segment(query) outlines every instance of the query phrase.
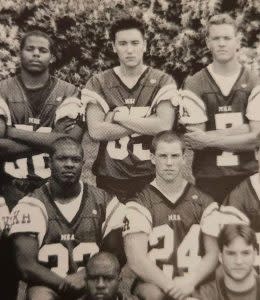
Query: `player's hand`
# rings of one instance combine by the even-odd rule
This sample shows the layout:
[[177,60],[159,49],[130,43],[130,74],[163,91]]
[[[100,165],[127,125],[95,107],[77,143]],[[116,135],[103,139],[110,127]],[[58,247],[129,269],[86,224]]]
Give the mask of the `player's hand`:
[[72,274],[66,276],[65,278],[68,283],[69,283],[74,293],[80,295],[83,293],[86,287],[86,277],[85,272],[79,271],[79,272]]
[[181,277],[175,277],[172,282],[172,286],[168,292],[167,293],[168,297],[169,295],[170,297],[178,300],[182,300],[186,299],[189,295],[191,295],[195,288],[195,284],[193,280],[188,276],[185,276]]
[[198,150],[202,150],[202,149],[206,148],[206,144],[209,142],[207,134],[203,131],[199,130],[200,131],[189,132],[191,133],[186,133],[184,136],[184,141],[187,148]]
[[114,120],[115,110],[113,111],[111,111],[106,114],[104,121],[109,123],[113,123]]
[[76,121],[76,120],[68,118],[69,117],[65,117],[61,119],[57,121],[57,122],[54,129],[55,132],[63,133],[67,133],[75,127]]
[[125,120],[129,118],[129,114],[130,114],[128,107],[124,106],[119,106],[121,107],[116,107],[114,110],[114,114],[113,121],[117,123],[123,122]]

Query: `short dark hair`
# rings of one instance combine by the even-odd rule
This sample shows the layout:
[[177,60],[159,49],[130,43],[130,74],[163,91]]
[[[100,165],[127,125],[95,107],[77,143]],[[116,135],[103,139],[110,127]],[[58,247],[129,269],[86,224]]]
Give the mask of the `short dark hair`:
[[226,13],[222,14],[213,15],[208,21],[207,24],[207,28],[206,35],[209,36],[209,30],[212,25],[220,25],[225,24],[233,26],[235,33],[236,34],[238,30],[236,21],[228,14]]
[[239,237],[243,238],[247,245],[252,245],[255,250],[258,246],[257,242],[256,235],[253,229],[250,228],[250,226],[243,224],[225,224],[219,234],[218,239],[218,245],[221,252],[223,252],[224,245],[225,246],[229,246],[234,239],[238,237]]
[[81,154],[82,158],[84,156],[84,152],[83,149],[82,144],[77,141],[73,138],[69,136],[62,136],[58,138],[51,144],[51,149],[49,153],[50,157],[52,158],[54,154],[55,154],[57,150],[60,146],[65,144],[66,145],[69,147],[71,146],[69,145],[74,145],[80,149]]
[[46,33],[40,30],[32,30],[34,31],[30,31],[26,33],[25,33],[21,39],[20,46],[20,50],[23,50],[24,47],[27,39],[32,36],[41,37],[45,38],[49,43],[49,48],[51,53],[53,53],[54,49],[54,43],[51,37]]
[[113,23],[110,29],[110,38],[114,43],[115,41],[116,33],[123,30],[134,29],[136,29],[140,31],[144,38],[145,32],[144,24],[139,20],[133,17],[129,16],[130,17],[125,17],[117,20]]
[[93,263],[95,262],[95,260],[101,259],[100,260],[105,262],[106,261],[110,261],[113,265],[117,274],[118,275],[119,275],[121,270],[119,262],[117,258],[114,254],[107,252],[99,252],[95,254],[88,260],[88,262],[86,268],[87,274],[89,273],[88,270],[89,270],[93,267]]
[[165,130],[167,131],[163,131],[154,136],[150,149],[151,153],[155,154],[158,144],[162,141],[168,143],[172,143],[176,142],[180,144],[183,154],[185,151],[185,145],[182,139],[179,135],[175,133],[171,130]]

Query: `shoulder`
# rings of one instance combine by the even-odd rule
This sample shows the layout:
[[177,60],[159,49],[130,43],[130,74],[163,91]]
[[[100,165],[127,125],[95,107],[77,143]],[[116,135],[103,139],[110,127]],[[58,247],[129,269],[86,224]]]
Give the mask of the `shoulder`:
[[5,98],[10,91],[14,92],[13,91],[13,87],[14,89],[16,85],[17,87],[17,77],[15,76],[13,77],[9,77],[1,81],[0,82],[0,95]]
[[148,67],[147,78],[148,83],[153,84],[151,85],[157,84],[155,85],[163,86],[169,84],[175,84],[176,88],[177,88],[176,84],[172,76],[168,74],[161,70],[150,67]]
[[201,206],[207,206],[213,202],[214,202],[214,199],[209,195],[205,193],[198,188],[194,185],[190,183],[187,184],[189,184],[188,188],[188,192],[187,194],[190,199],[192,202]]
[[56,82],[56,87],[60,90],[64,92],[65,96],[71,96],[76,93],[77,89],[76,86],[70,83],[55,77],[53,77]]
[[195,292],[194,295],[195,298],[202,300],[209,300],[207,299],[214,300],[219,300],[219,291],[217,287],[216,281],[212,281],[208,283],[200,286]]
[[98,85],[102,86],[106,83],[111,84],[112,81],[113,83],[114,73],[114,72],[112,68],[95,74],[89,79],[87,83],[87,88],[90,84],[94,85]]

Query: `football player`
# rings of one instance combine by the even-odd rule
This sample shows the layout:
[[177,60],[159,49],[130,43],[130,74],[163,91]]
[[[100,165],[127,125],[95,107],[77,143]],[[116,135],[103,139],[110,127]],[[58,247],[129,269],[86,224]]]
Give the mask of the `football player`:
[[185,124],[188,132],[185,136],[185,143],[194,150],[193,171],[197,186],[202,190],[210,194],[217,202],[222,203],[226,195],[239,183],[248,176],[256,172],[256,164],[253,151],[255,146],[256,132],[250,132],[246,115],[248,101],[254,99],[254,103],[260,102],[259,79],[254,73],[239,64],[237,54],[239,47],[239,36],[235,22],[228,14],[213,15],[208,22],[206,43],[212,55],[213,62],[197,73],[186,80],[184,86],[180,121]]
[[[17,265],[24,281],[28,283],[27,299],[59,299],[63,297],[73,299],[83,295],[85,291],[85,266],[89,257],[96,253],[101,249],[112,251],[109,238],[112,229],[114,234],[123,224],[124,206],[116,198],[97,188],[84,184],[79,180],[83,163],[83,149],[77,142],[70,137],[61,137],[54,142],[53,151],[50,155],[51,176],[48,182],[20,200],[13,210],[10,217],[10,234],[13,240]],[[121,250],[118,239],[114,247],[116,252]]]
[[86,280],[87,288],[88,293],[83,300],[122,300],[123,298],[122,294],[118,291],[119,287],[120,279],[120,267],[119,263],[117,259],[113,254],[104,252],[100,252],[95,254],[89,259],[86,270],[88,275]]
[[[258,162],[258,172],[242,181],[226,198],[221,209],[222,213],[230,216],[238,214],[238,210],[244,214],[250,224],[251,227],[256,233],[258,243],[260,244],[260,172],[260,151],[258,146],[255,151],[255,155]],[[260,262],[257,258],[256,263],[259,268]],[[258,249],[258,258],[260,253]]]
[[194,295],[195,298],[190,298],[196,300],[223,300],[227,299],[238,300],[244,299],[251,300],[256,300],[260,299],[260,278],[255,273],[253,265],[256,258],[256,251],[258,247],[255,234],[253,230],[249,226],[240,224],[230,224],[224,226],[219,235],[218,239],[219,249],[220,249],[219,258],[221,264],[223,268],[223,277],[216,277],[215,281],[202,285]]
[[[156,170],[156,178],[126,204],[127,212],[124,224],[124,233],[125,250],[130,268],[139,276],[135,289],[135,294],[142,299],[170,299],[185,299],[193,290],[196,285],[209,276],[216,266],[218,252],[216,238],[206,234],[201,234],[201,226],[207,227],[207,217],[218,211],[218,206],[209,196],[203,193],[184,179],[181,173],[184,163],[184,145],[180,138],[170,131],[158,133],[153,140],[151,150],[151,160]],[[201,258],[200,243],[204,248],[204,254]]]
[[[50,170],[47,163],[48,157],[44,151],[48,151],[52,142],[63,134],[51,132],[54,125],[55,114],[58,107],[65,101],[81,101],[76,98],[78,92],[75,86],[50,75],[49,67],[54,58],[53,55],[53,42],[48,35],[40,31],[31,31],[24,35],[21,41],[20,49],[21,69],[20,73],[16,77],[9,78],[0,82],[0,160],[5,162],[0,168],[2,193],[10,210],[24,194],[31,191],[42,184],[50,176]],[[75,126],[65,118],[59,122],[57,129],[65,131],[68,130],[70,134],[79,140],[81,137],[81,130],[79,126]]]
[[100,141],[99,151],[92,170],[97,177],[97,186],[114,193],[123,201],[153,179],[154,175],[154,170],[151,163],[149,149],[152,136],[161,131],[171,129],[174,121],[174,106],[177,101],[176,84],[171,77],[163,72],[147,66],[143,63],[143,56],[146,49],[146,43],[143,24],[137,19],[131,17],[118,20],[112,25],[110,33],[114,51],[118,57],[120,65],[93,76],[87,83],[85,89],[82,90],[82,96],[87,102],[87,118],[89,133],[94,140]]

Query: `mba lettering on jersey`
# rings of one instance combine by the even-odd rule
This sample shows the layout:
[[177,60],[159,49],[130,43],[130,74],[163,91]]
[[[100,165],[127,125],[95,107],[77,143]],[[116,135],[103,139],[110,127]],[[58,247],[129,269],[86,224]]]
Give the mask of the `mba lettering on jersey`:
[[[238,127],[243,124],[248,122],[246,115],[248,101],[256,92],[255,88],[258,84],[257,79],[246,69],[242,67],[241,71],[228,96],[224,96],[206,67],[191,77],[188,77],[184,85],[183,98],[180,113],[180,119],[183,124],[197,124],[206,122],[206,131],[210,130],[223,129],[233,127]],[[256,171],[256,163],[253,151],[248,151],[237,153],[233,153],[221,151],[196,150],[194,155],[193,170],[196,178],[244,175],[250,175]]]
[[126,216],[124,223],[123,235],[140,232],[148,233],[149,239],[149,256],[163,271],[170,278],[192,271],[196,267],[200,260],[201,250],[200,236],[201,230],[201,221],[205,224],[207,216],[212,214],[218,209],[217,204],[208,196],[202,193],[189,183],[187,183],[185,190],[178,200],[174,203],[170,202],[156,187],[151,184],[147,186],[144,190],[126,204],[127,209]]
[[76,272],[78,268],[85,266],[90,256],[98,252],[102,242],[103,238],[108,236],[112,230],[122,227],[125,213],[124,205],[120,203],[115,197],[110,196],[102,190],[96,188],[88,185],[84,185],[82,199],[80,208],[70,223],[62,214],[56,205],[49,192],[48,183],[21,200],[13,210],[10,217],[10,234],[19,233],[36,233],[39,244],[39,253],[38,258],[39,262],[61,276]]
[[[52,84],[45,103],[44,103],[39,115],[35,116],[29,102],[28,102],[25,90],[24,90],[20,81],[17,76],[15,77],[6,79],[0,82],[0,115],[4,116],[7,122],[7,124],[22,130],[44,132],[51,132],[54,122],[56,110],[65,98],[77,95],[77,88],[71,84],[56,78],[51,77]],[[50,170],[48,166],[48,156],[45,152],[40,154],[28,156],[27,158],[22,158],[12,162],[6,162],[4,165],[4,172],[16,178],[25,178],[29,175],[34,176],[38,176],[42,178],[48,178],[50,175]]]
[[[108,70],[93,77],[89,80],[86,86],[82,91],[82,97],[87,101],[98,104],[103,110],[106,113],[113,111],[117,107],[122,111],[131,117],[147,117],[156,111],[156,107],[161,101],[170,100],[174,102],[178,97],[175,84],[172,78],[168,75],[158,70],[148,67],[141,76],[133,88],[128,88],[121,80],[113,69]],[[95,175],[104,176],[120,179],[126,179],[154,175],[153,167],[150,161],[150,147],[152,136],[145,135],[133,134],[134,135],[124,137],[114,141],[102,141],[100,144],[98,155],[93,167],[93,171]]]
[[257,255],[255,261],[255,266],[257,266],[258,273],[260,274],[260,192],[259,177],[259,173],[256,173],[242,182],[229,194],[225,200],[221,209],[222,215],[226,215],[227,217],[232,218],[238,215],[238,211],[244,214],[244,218],[250,223],[250,227],[256,232],[257,241],[259,245],[259,249],[257,251]]

